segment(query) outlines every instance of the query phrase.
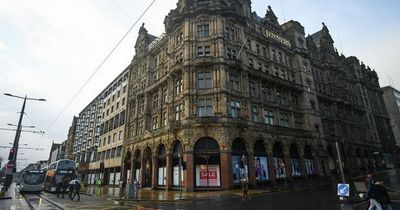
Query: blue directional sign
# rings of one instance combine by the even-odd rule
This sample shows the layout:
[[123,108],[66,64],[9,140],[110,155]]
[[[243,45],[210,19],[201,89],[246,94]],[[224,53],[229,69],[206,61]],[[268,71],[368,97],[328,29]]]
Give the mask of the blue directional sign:
[[339,183],[337,187],[337,194],[340,196],[346,196],[348,197],[350,193],[350,188],[349,184],[347,184]]

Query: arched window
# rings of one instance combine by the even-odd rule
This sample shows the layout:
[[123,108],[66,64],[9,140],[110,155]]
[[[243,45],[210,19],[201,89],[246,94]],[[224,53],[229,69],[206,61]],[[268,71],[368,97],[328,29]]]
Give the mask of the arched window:
[[243,141],[243,140],[238,138],[233,141],[232,146],[232,167],[233,183],[236,184],[240,184],[241,179],[245,178],[248,179],[248,159],[247,154],[246,147]]
[[[180,180],[182,183],[183,179],[183,166],[182,168],[183,162],[183,147],[180,141],[176,141],[175,145],[174,143],[172,158],[172,170],[173,182],[173,186],[178,187],[180,186]],[[180,176],[179,174],[180,172]]]
[[220,153],[218,142],[211,138],[206,137],[206,138],[199,139],[196,143],[194,147],[194,157],[195,171],[196,187],[217,187],[221,186],[220,181]]
[[299,152],[298,154],[297,148],[295,144],[292,144],[290,147],[289,152],[291,160],[292,166],[292,176],[301,176],[301,172],[300,159]]
[[157,157],[158,179],[157,184],[160,186],[165,186],[166,184],[166,150],[164,144],[160,144],[158,147]]
[[273,146],[273,160],[275,172],[276,178],[285,178],[286,176],[286,169],[284,159],[284,155],[282,146],[280,142],[276,142]]
[[254,150],[253,148],[254,154],[254,160],[255,174],[256,180],[257,182],[261,182],[269,180],[269,173],[268,160],[267,153],[265,147],[265,143],[264,145],[263,141],[259,140],[254,145]]

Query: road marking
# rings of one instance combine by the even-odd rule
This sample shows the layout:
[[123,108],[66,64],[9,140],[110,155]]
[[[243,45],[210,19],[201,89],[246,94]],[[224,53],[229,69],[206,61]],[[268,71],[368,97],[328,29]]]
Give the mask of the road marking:
[[10,206],[10,210],[16,210],[16,206],[15,205],[11,205],[13,206]]

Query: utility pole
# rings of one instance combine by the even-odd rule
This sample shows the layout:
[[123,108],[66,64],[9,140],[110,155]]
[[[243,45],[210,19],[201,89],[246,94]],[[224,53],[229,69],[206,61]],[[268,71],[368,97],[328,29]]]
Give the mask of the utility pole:
[[12,183],[13,177],[13,175],[16,171],[16,162],[18,151],[19,142],[20,136],[22,129],[22,122],[24,114],[27,99],[28,100],[46,101],[47,100],[43,99],[28,98],[26,94],[25,97],[16,96],[8,93],[5,93],[4,95],[21,99],[23,99],[23,104],[21,110],[19,119],[17,127],[16,134],[14,139],[13,146],[10,150],[7,167],[6,174],[5,186],[5,190],[9,190],[8,189]]

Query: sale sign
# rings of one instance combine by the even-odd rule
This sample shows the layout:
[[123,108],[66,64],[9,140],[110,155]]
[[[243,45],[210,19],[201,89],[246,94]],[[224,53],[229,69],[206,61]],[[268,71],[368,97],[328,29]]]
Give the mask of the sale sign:
[[196,165],[196,186],[200,186],[204,187],[211,186],[215,187],[216,186],[220,186],[220,182],[219,165],[208,165],[208,168],[207,165]]

